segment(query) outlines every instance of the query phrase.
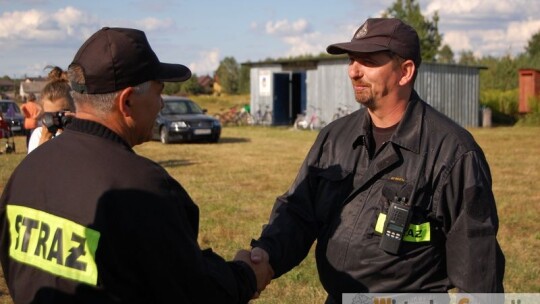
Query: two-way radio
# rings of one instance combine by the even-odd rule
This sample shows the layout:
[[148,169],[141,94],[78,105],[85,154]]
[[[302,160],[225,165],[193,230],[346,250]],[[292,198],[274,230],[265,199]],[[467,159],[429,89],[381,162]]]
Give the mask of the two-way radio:
[[404,235],[407,231],[412,213],[411,211],[411,207],[405,204],[405,198],[402,200],[394,200],[389,207],[387,216],[384,225],[382,237],[379,246],[379,248],[389,253],[396,254],[398,253]]
[[426,153],[419,155],[421,157],[414,184],[410,190],[401,192],[406,193],[410,192],[410,198],[403,197],[399,198],[395,196],[393,201],[390,205],[384,225],[382,237],[379,244],[379,248],[391,254],[398,254],[403,239],[409,228],[409,224],[412,216],[412,210],[414,205],[417,204],[415,195],[421,180],[421,176],[423,175],[427,160]]

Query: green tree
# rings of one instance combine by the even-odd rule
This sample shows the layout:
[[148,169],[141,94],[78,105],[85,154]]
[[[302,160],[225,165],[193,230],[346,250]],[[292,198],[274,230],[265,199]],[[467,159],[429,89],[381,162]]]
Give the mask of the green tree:
[[186,81],[181,83],[180,92],[181,94],[186,95],[194,95],[202,93],[203,90],[201,86],[198,81],[198,78],[197,74],[192,74],[191,78]]
[[454,54],[452,50],[449,45],[445,44],[439,51],[437,58],[437,62],[451,64],[455,63],[454,56]]
[[528,44],[525,48],[525,53],[520,55],[516,59],[520,68],[529,68],[540,69],[540,31],[536,32],[528,42]]
[[175,95],[179,93],[180,91],[181,83],[175,82],[165,82],[164,85],[163,94],[168,95]]
[[192,74],[191,78],[183,82],[165,82],[163,92],[163,94],[168,95],[194,95],[199,94],[203,92],[203,88],[201,86],[198,82],[198,77],[196,74]]
[[539,57],[540,57],[540,31],[538,31],[538,32],[534,34],[528,42],[528,44],[525,49],[527,54],[532,58]]
[[419,36],[422,58],[423,61],[430,62],[435,62],[437,54],[442,42],[442,36],[438,31],[438,23],[439,19],[438,12],[435,12],[431,20],[423,16],[420,10],[420,5],[414,0],[396,0],[391,7],[386,10],[383,14],[383,17],[394,17],[402,20],[414,28],[415,28]]
[[518,69],[517,62],[508,54],[499,58],[491,56],[483,57],[477,61],[477,65],[488,68],[480,72],[480,86],[481,90],[490,89],[495,89],[505,91],[512,90],[518,88]]
[[225,57],[220,63],[216,71],[217,79],[222,88],[222,92],[229,94],[234,94],[238,93],[239,85],[239,79],[240,69],[239,65],[236,60],[232,57]]
[[238,93],[242,94],[246,94],[250,93],[250,67],[245,65],[241,65],[240,69]]
[[458,64],[463,65],[475,65],[477,64],[476,59],[473,52],[470,50],[465,50],[467,51],[462,51],[460,52],[460,56],[458,62]]

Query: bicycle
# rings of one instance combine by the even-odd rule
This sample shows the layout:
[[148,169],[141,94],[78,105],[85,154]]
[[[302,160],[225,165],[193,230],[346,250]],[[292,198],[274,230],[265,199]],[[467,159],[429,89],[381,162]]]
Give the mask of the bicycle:
[[239,126],[246,125],[252,125],[253,123],[253,118],[249,112],[243,107],[239,110],[241,111],[236,112],[234,117],[233,120],[234,123]]
[[347,105],[341,104],[342,105],[338,106],[336,114],[335,112],[332,118],[332,121],[337,119],[341,117],[343,117],[349,114],[351,114],[351,112],[348,107]]
[[256,125],[270,126],[272,123],[272,112],[269,105],[265,104],[264,106],[266,111],[262,112],[261,109],[261,105],[259,105],[258,109],[252,117],[253,123]]
[[306,111],[304,111],[304,114],[298,114],[293,126],[295,130],[296,129],[301,129],[306,130],[308,129],[313,130],[318,129],[316,130],[323,128],[326,124],[325,122],[321,120],[317,112],[321,110],[320,109],[313,106],[309,107],[313,109],[310,115],[307,115]]

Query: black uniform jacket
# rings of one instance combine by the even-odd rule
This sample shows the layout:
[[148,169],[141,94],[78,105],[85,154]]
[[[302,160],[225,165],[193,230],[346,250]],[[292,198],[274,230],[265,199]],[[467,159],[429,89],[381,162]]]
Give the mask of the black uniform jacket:
[[209,250],[202,251],[197,244],[199,211],[182,186],[169,175],[162,167],[150,160],[137,155],[119,136],[103,126],[90,121],[75,119],[63,134],[42,145],[27,156],[13,173],[0,200],[0,258],[11,295],[16,303],[246,303],[256,291],[256,281],[253,271],[244,262],[227,262]]
[[[333,122],[320,132],[291,188],[276,200],[269,222],[265,227],[259,240],[252,242],[252,246],[262,247],[268,251],[277,277],[300,263],[306,256],[313,242],[317,239],[316,258],[320,278],[331,299],[340,302],[342,293],[383,292],[445,292],[455,286],[466,292],[502,292],[502,279],[504,271],[504,258],[497,241],[498,219],[491,187],[491,176],[484,154],[468,132],[423,102],[414,91],[405,114],[392,137],[375,153],[370,153],[370,118],[365,108]],[[413,213],[410,226],[398,254],[390,254],[379,248],[381,227],[390,202],[404,198],[412,207]]]

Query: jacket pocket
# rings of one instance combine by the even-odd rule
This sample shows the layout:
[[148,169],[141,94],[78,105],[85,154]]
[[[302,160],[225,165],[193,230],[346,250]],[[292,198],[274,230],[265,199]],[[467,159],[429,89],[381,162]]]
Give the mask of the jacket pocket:
[[369,205],[367,212],[370,224],[366,232],[366,238],[371,239],[375,234],[380,235],[376,228],[378,223],[380,224],[380,214],[387,214],[391,203],[398,200],[403,200],[403,198],[409,199],[411,195],[412,187],[408,187],[406,182],[387,179],[388,180],[380,180],[384,184],[379,188],[381,192],[372,196],[374,198],[376,203]]
[[317,221],[321,224],[325,225],[329,223],[332,214],[339,214],[339,210],[341,209],[342,203],[352,190],[353,175],[351,171],[343,169],[339,164],[325,168],[310,167],[309,169],[315,191],[313,199],[315,204],[315,210]]

